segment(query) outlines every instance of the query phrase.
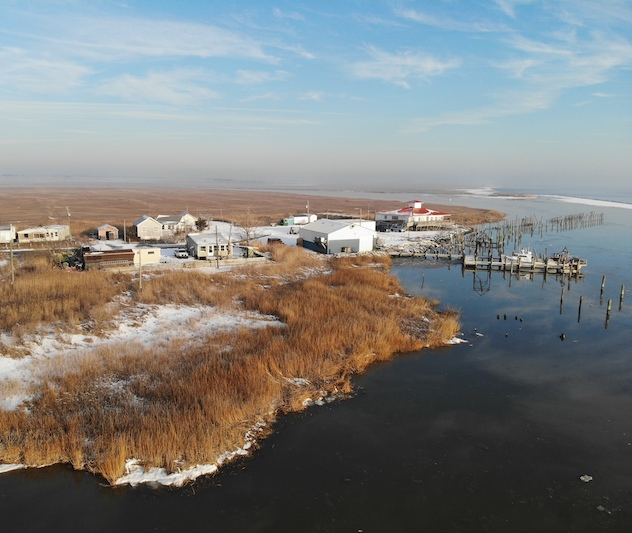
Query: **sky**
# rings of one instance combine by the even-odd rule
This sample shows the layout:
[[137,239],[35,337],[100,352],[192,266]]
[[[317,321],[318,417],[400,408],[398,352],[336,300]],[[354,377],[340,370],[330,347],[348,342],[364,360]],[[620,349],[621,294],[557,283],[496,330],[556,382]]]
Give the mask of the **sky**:
[[532,188],[552,186],[573,189],[579,187],[629,188],[632,165],[632,0],[376,0],[244,1],[113,0],[0,0],[0,175],[4,179],[72,180],[95,185],[112,180],[154,179],[174,184],[393,188],[408,185],[438,189],[451,186]]

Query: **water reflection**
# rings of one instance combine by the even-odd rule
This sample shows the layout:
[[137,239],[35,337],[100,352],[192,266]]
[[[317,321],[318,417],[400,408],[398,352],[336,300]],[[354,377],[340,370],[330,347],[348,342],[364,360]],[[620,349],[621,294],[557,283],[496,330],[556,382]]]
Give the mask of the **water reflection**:
[[[142,488],[111,489],[100,485],[97,478],[59,466],[0,475],[0,503],[3,531],[207,531],[220,532],[439,531],[444,532],[627,531],[632,520],[632,359],[629,355],[632,333],[629,306],[613,307],[608,330],[604,326],[607,299],[617,299],[622,284],[630,285],[630,250],[616,251],[630,229],[629,219],[625,225],[585,229],[580,234],[544,235],[550,250],[571,244],[574,253],[590,259],[586,277],[570,283],[540,276],[509,278],[501,273],[463,273],[458,265],[416,259],[396,261],[393,270],[410,293],[421,294],[461,310],[465,343],[436,351],[407,354],[356,379],[357,394],[353,398],[280,419],[273,434],[251,458],[229,466],[218,475],[181,490]],[[603,274],[609,276],[602,299],[600,295]],[[594,477],[588,484],[579,479],[585,474]],[[566,291],[560,314],[561,287]],[[582,297],[581,322],[576,320]]]

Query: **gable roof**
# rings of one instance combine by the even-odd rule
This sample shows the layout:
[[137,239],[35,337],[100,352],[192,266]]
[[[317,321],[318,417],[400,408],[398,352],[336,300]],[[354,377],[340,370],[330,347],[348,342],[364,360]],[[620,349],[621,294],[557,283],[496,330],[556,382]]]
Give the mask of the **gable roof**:
[[193,233],[187,235],[187,238],[194,242],[197,245],[207,245],[224,244],[228,244],[229,240],[221,234],[209,233]]
[[173,223],[177,224],[182,222],[185,217],[190,217],[194,219],[196,218],[186,211],[184,211],[177,215],[157,215],[156,220],[163,224],[168,223]]
[[177,215],[158,215],[155,220],[162,224],[168,223],[172,223],[177,224],[181,222],[181,216]]
[[147,215],[143,215],[133,223],[134,226],[138,226],[148,221],[151,221],[156,224],[160,224],[161,225],[158,221],[151,217]]
[[398,215],[419,216],[429,215],[438,216],[448,216],[450,213],[430,209],[423,207],[413,208],[415,207],[409,206],[400,209],[389,211],[383,211],[378,214]]
[[362,226],[361,221],[355,220],[320,219],[300,227],[300,231],[305,231],[303,230],[325,233],[329,235],[348,228],[353,228],[355,232],[374,234],[375,230],[369,227]]

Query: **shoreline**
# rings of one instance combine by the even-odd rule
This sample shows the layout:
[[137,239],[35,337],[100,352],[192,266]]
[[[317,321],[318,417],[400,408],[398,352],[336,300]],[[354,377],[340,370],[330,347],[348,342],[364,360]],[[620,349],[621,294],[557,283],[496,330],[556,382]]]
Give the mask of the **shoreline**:
[[[114,485],[153,482],[180,485],[214,471],[224,463],[250,453],[270,431],[275,418],[352,392],[351,377],[364,371],[375,362],[388,360],[400,354],[451,343],[460,327],[454,313],[434,310],[435,302],[404,296],[396,281],[388,273],[389,258],[381,256],[316,257],[294,247],[273,247],[279,256],[273,266],[217,273],[172,272],[167,275],[151,275],[144,283],[140,303],[127,289],[112,317],[116,329],[99,331],[98,323],[83,331],[54,332],[40,329],[21,337],[25,351],[15,359],[4,357],[0,382],[5,403],[0,413],[0,430],[14,436],[3,452],[4,470],[62,463],[99,474]],[[229,302],[238,301],[240,305],[195,301],[168,304],[194,292],[202,280],[211,286],[233,287],[202,296]],[[234,413],[213,414],[218,406],[235,394]],[[226,364],[235,377],[227,376],[225,384],[205,372],[208,364],[225,376]],[[154,432],[151,420],[173,428],[170,438]],[[0,346],[20,353],[12,338],[3,333]],[[83,279],[82,274],[54,271],[53,277],[75,280]],[[294,309],[311,310],[303,317],[296,317]],[[332,339],[322,339],[322,327],[326,328]],[[252,377],[245,364],[254,364]],[[212,392],[202,384],[213,383]],[[375,322],[375,311],[383,318]],[[208,403],[200,410],[199,400]]]

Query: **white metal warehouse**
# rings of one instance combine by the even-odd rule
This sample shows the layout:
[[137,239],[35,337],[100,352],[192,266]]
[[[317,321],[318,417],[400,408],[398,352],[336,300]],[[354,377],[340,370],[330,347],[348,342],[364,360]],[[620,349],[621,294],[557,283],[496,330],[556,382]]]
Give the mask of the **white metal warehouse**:
[[364,252],[373,250],[377,239],[374,221],[358,220],[342,220],[321,219],[300,227],[299,236],[303,243],[303,247],[323,253],[332,254],[346,252]]

